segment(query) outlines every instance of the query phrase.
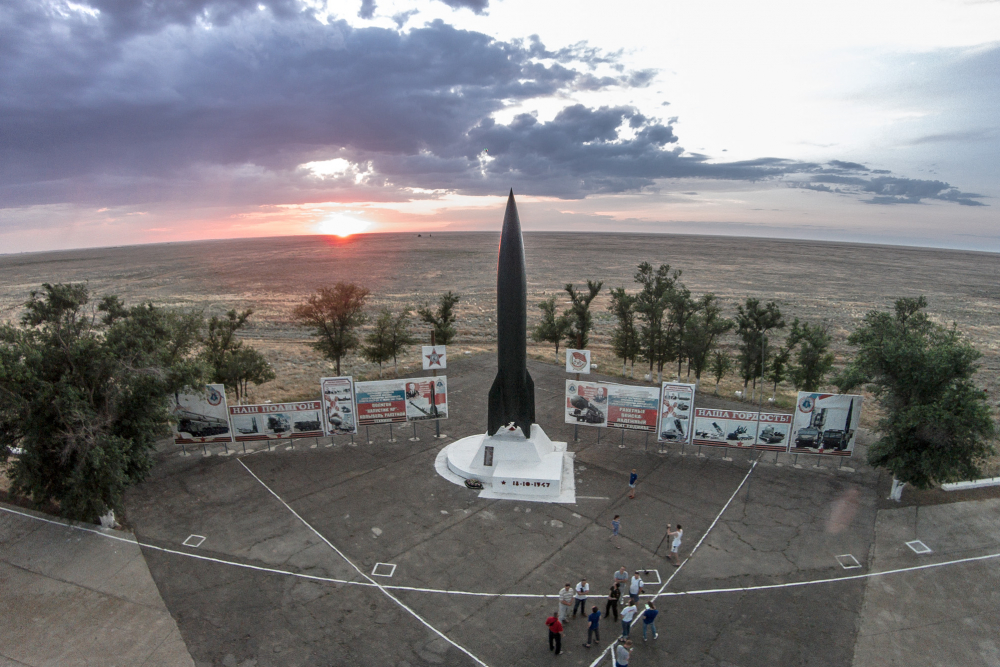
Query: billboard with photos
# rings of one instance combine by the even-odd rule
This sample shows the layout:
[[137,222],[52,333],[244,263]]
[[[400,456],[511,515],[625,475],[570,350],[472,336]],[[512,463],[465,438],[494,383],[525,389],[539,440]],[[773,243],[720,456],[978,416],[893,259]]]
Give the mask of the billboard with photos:
[[446,419],[448,411],[447,398],[447,376],[421,378],[408,378],[355,383],[358,425],[366,426],[433,419]]
[[663,442],[690,443],[692,438],[691,418],[695,395],[695,384],[663,382],[660,391],[657,434],[658,441]]
[[229,406],[230,422],[236,441],[243,442],[259,440],[272,440],[323,436],[324,432],[321,418],[322,402],[317,400],[288,403]]
[[580,381],[566,380],[565,423],[652,432],[656,429],[659,392],[657,388],[651,387]]
[[325,435],[352,434],[357,432],[356,408],[354,397],[354,385],[352,376],[320,378],[323,427]]
[[812,453],[839,456],[852,456],[861,415],[862,397],[858,395],[848,395],[799,392],[792,430],[790,451],[794,453]]
[[183,392],[175,393],[175,404],[172,411],[175,420],[172,424],[175,444],[199,444],[223,442],[232,442],[224,385],[220,384],[210,384],[197,388],[190,388]]
[[694,412],[693,425],[694,433],[693,444],[698,445],[753,449],[786,452],[788,447],[793,415],[788,414],[772,413],[763,413],[736,410],[696,408]]

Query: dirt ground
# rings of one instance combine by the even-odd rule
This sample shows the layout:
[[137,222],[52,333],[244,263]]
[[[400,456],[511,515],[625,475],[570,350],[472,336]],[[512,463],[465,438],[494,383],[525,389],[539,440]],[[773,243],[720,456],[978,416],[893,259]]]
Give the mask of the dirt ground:
[[[0,319],[15,319],[30,293],[44,282],[88,282],[95,294],[119,293],[128,303],[144,300],[218,315],[231,308],[254,308],[255,314],[245,338],[267,355],[277,374],[276,380],[252,390],[250,400],[293,400],[315,396],[317,378],[330,372],[333,366],[308,346],[310,332],[291,321],[291,310],[317,288],[343,280],[361,283],[372,291],[371,310],[413,308],[451,290],[458,295],[458,336],[450,355],[493,349],[495,337],[495,258],[499,233],[440,233],[432,236],[404,234],[357,235],[346,239],[309,236],[167,244],[0,256]],[[593,305],[595,328],[591,348],[601,373],[620,374],[621,368],[608,347],[614,321],[608,309],[610,287],[634,288],[633,275],[639,262],[666,263],[678,270],[695,297],[711,291],[719,296],[728,315],[748,296],[777,302],[789,323],[794,317],[831,327],[838,366],[851,354],[845,339],[870,309],[889,309],[897,297],[926,295],[932,315],[945,325],[954,322],[984,355],[978,380],[996,406],[1000,393],[1000,254],[839,243],[696,236],[526,233],[530,325],[539,314],[535,304],[553,295],[567,303],[563,285],[603,279],[605,288]],[[379,368],[353,356],[343,361],[343,371],[364,379],[378,377]],[[400,359],[400,375],[419,368],[418,347]],[[793,387],[781,385],[776,398],[778,407],[791,407],[795,394]],[[555,360],[552,347],[531,346],[528,353],[536,359]],[[717,390],[730,398],[742,384],[728,377]],[[863,413],[863,426],[874,427],[879,415],[870,402]],[[421,338],[430,338],[424,325],[415,326]],[[714,389],[712,380],[705,378],[705,392]],[[736,340],[731,336],[723,345],[733,349]],[[667,369],[667,378],[676,374],[676,366]],[[635,368],[636,379],[647,370]]]

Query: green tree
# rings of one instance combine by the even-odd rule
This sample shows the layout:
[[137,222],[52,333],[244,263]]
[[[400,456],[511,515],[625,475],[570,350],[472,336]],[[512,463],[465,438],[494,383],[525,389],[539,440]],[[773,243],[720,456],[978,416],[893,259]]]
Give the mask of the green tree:
[[554,344],[557,364],[559,360],[558,351],[560,344],[567,334],[571,325],[566,315],[556,315],[556,298],[552,297],[537,304],[543,313],[542,319],[532,330],[532,339],[537,342],[546,342]]
[[712,355],[711,370],[712,375],[715,379],[715,394],[718,395],[718,386],[721,381],[732,369],[732,361],[730,355],[724,351],[719,350]]
[[585,349],[589,343],[589,333],[593,325],[590,304],[602,289],[603,281],[594,282],[587,279],[587,292],[577,291],[571,283],[566,284],[564,289],[570,297],[571,301],[570,307],[565,314],[569,321],[571,326],[565,337],[569,344],[577,346],[576,349]]
[[710,293],[702,296],[697,302],[695,314],[690,319],[686,329],[684,348],[689,361],[689,369],[694,371],[696,380],[699,384],[702,375],[713,358],[712,353],[718,343],[719,338],[735,327],[735,322],[721,316],[721,307],[716,296]]
[[339,282],[332,288],[319,288],[316,294],[310,296],[306,303],[298,306],[293,310],[293,317],[301,323],[314,328],[314,334],[318,339],[311,345],[328,359],[335,362],[337,375],[341,375],[341,359],[358,346],[359,342],[355,329],[366,321],[363,309],[369,296],[369,290],[354,283]]
[[802,323],[797,318],[793,321],[787,345],[790,349],[798,345],[796,364],[791,370],[791,380],[800,391],[813,392],[818,390],[827,374],[832,370],[835,357],[829,350],[832,338],[825,326]]
[[690,356],[685,344],[689,341],[686,335],[688,324],[698,311],[699,303],[692,298],[690,290],[682,283],[678,283],[670,293],[668,298],[669,308],[668,321],[670,325],[671,345],[678,364],[678,378],[681,374],[683,361]]
[[767,360],[765,375],[765,379],[772,384],[772,401],[776,395],[777,385],[785,380],[789,373],[789,363],[791,354],[791,350],[787,347],[779,347],[775,353]]
[[869,311],[858,329],[849,336],[848,343],[857,348],[857,355],[834,382],[845,393],[863,385],[873,393],[886,414],[879,424],[880,438],[869,448],[868,460],[871,465],[885,468],[893,474],[895,486],[908,483],[923,489],[938,483],[974,479],[982,475],[981,466],[984,459],[996,452],[992,442],[995,430],[985,392],[975,387],[972,381],[981,355],[961,336],[956,327],[946,328],[931,321],[924,311],[928,302],[922,297],[897,299],[893,313]]
[[757,378],[763,377],[769,330],[784,328],[785,324],[779,306],[773,300],[762,306],[758,298],[747,298],[744,304],[737,306],[737,333],[741,342],[739,348],[738,359],[740,375],[744,381],[744,391],[752,380],[755,392],[757,387]]
[[241,342],[238,346],[227,352],[224,357],[220,377],[222,382],[225,386],[233,388],[237,402],[241,403],[246,399],[248,394],[249,384],[259,385],[275,379],[276,375],[270,364],[264,355],[257,350]]
[[224,318],[216,316],[211,317],[208,323],[202,355],[209,367],[212,382],[220,383],[233,390],[238,403],[242,403],[247,395],[249,384],[259,385],[274,379],[276,375],[264,355],[237,338],[237,333],[244,328],[253,312],[252,308],[240,312],[229,310]]
[[616,325],[613,331],[611,340],[614,353],[623,361],[623,376],[625,375],[627,364],[631,361],[634,375],[634,362],[640,351],[639,334],[636,323],[636,308],[637,296],[626,293],[624,286],[610,291],[611,300],[609,308],[616,320]]
[[417,312],[422,321],[430,325],[432,329],[431,334],[431,345],[449,345],[457,333],[453,325],[456,319],[454,308],[461,298],[449,291],[440,297],[436,311],[432,311],[428,304],[424,304]]
[[655,366],[658,372],[658,381],[662,381],[662,369],[665,363],[673,359],[670,338],[669,327],[665,325],[665,316],[668,311],[670,297],[681,273],[678,269],[671,272],[670,266],[662,263],[655,271],[648,262],[643,262],[638,267],[633,280],[642,287],[638,293],[635,308],[640,322],[639,335],[641,354],[649,363],[650,375],[652,375]]
[[395,373],[398,377],[398,358],[404,351],[407,346],[413,345],[416,341],[410,330],[410,309],[405,309],[393,317],[388,340],[387,348],[390,353],[393,360]]
[[[175,313],[146,303],[126,308],[116,297],[105,297],[94,309],[87,286],[79,284],[44,284],[41,291],[32,291],[19,325],[0,325],[0,455],[7,464],[12,493],[28,497],[37,505],[57,502],[61,514],[71,519],[94,521],[111,510],[121,511],[125,489],[143,480],[152,466],[155,441],[168,433],[171,395],[185,386],[201,383],[204,367],[194,356],[202,323],[200,315]],[[8,462],[11,447],[23,450],[17,458]]]
[[247,309],[240,313],[233,309],[227,312],[224,318],[213,316],[209,320],[204,341],[203,356],[211,371],[211,382],[226,384],[225,368],[229,362],[228,356],[242,344],[237,337],[237,332],[244,327],[253,313],[253,309]]
[[383,308],[376,319],[372,331],[365,336],[365,342],[361,348],[362,357],[367,361],[379,364],[379,377],[382,378],[382,365],[392,358],[391,340],[393,335],[394,319],[391,311],[387,308]]

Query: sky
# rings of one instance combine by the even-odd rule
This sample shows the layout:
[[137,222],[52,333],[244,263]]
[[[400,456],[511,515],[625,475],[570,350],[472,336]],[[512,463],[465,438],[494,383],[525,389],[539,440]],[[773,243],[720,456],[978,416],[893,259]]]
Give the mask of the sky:
[[507,192],[514,189],[524,230],[709,234],[900,244],[1000,252],[1000,0],[689,1],[437,0],[148,0],[0,1],[0,253],[220,238],[370,232],[499,231]]

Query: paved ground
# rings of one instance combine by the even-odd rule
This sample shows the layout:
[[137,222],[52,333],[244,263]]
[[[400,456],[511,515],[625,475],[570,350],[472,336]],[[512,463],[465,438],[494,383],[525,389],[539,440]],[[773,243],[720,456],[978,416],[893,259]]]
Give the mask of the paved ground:
[[[724,462],[721,451],[659,451],[638,434],[597,438],[597,430],[581,428],[581,442],[572,443],[573,428],[561,423],[562,370],[533,363],[540,423],[554,439],[568,439],[576,455],[578,503],[565,505],[485,500],[435,475],[432,462],[443,443],[423,424],[419,442],[409,442],[412,431],[371,430],[373,443],[322,440],[232,456],[182,456],[170,445],[150,479],[128,495],[128,516],[144,555],[126,535],[73,529],[0,511],[0,594],[5,603],[0,626],[0,666],[25,664],[184,665],[243,667],[310,665],[593,665],[620,630],[618,623],[603,621],[600,648],[584,649],[585,621],[568,621],[562,657],[547,652],[544,621],[562,584],[588,577],[595,597],[602,597],[616,568],[648,569],[646,598],[659,591],[659,639],[643,643],[637,626],[632,665],[750,666],[1000,665],[998,559],[966,560],[1000,552],[1000,499],[882,510],[877,475],[856,459],[846,466],[785,456],[764,455],[754,468],[745,452]],[[458,359],[449,375],[453,419],[442,430],[456,437],[484,430],[482,406],[495,364],[489,356]],[[685,525],[684,565],[677,571],[665,559],[667,522]],[[608,543],[608,525],[615,512],[624,519],[621,550]],[[625,498],[627,473],[635,467],[641,476],[636,500]],[[953,564],[868,578],[869,573],[957,561]],[[920,538],[934,551],[918,556],[904,544]],[[391,578],[370,575],[377,562],[396,566]],[[198,548],[182,544],[191,535],[205,536]],[[703,396],[698,404],[725,405],[721,400]]]
[[4,505],[0,515],[0,596],[3,612],[0,628],[0,667],[101,665],[106,666],[182,667],[193,663],[175,623],[161,599],[137,544],[124,532],[73,529],[25,510]]
[[[868,582],[861,619],[861,630],[855,650],[856,667],[967,665],[1000,666],[1000,640],[996,637],[1000,623],[1000,569],[996,558],[875,578]],[[872,569],[880,571],[979,557],[1000,552],[1000,499],[879,511]],[[928,554],[917,554],[905,544],[918,539],[933,551]]]
[[[373,444],[322,441],[238,456],[170,456],[128,500],[129,519],[142,543],[197,555],[355,583],[309,580],[145,549],[150,570],[198,665],[467,665],[546,665],[556,659],[547,651],[544,619],[556,606],[551,598],[454,595],[454,591],[546,595],[585,575],[602,598],[617,566],[657,570],[662,581],[675,572],[667,560],[666,522],[683,523],[687,554],[718,517],[710,536],[666,588],[666,592],[780,583],[846,575],[834,556],[849,553],[867,566],[875,523],[874,472],[841,472],[834,461],[793,470],[789,456],[779,468],[769,453],[735,496],[751,465],[745,452],[726,463],[714,450],[703,459],[674,448],[662,455],[639,434],[627,434],[623,450],[619,434],[605,434],[598,446],[594,429],[581,428],[581,442],[570,445],[577,453],[577,504],[571,506],[486,500],[433,474],[433,459],[442,445],[424,425],[418,442],[407,441],[412,432],[396,430],[397,442],[389,444],[387,428],[372,429]],[[735,664],[850,665],[864,592],[864,581],[827,586],[661,598],[660,640],[637,644],[634,664],[730,665]],[[458,437],[484,430],[484,398],[495,367],[492,357],[461,358],[448,373],[452,418],[442,430]],[[573,428],[561,423],[562,370],[533,362],[539,421],[553,439],[573,440]],[[584,648],[584,621],[569,622],[561,664],[590,665],[602,650]],[[608,525],[614,513],[622,514],[624,539],[620,551],[608,544]],[[625,499],[627,473],[634,467],[641,477],[637,499]],[[392,578],[366,577],[378,561],[397,565]],[[618,624],[603,622],[602,648],[618,635]],[[369,583],[443,590],[451,593],[375,588]],[[207,538],[197,550],[180,544],[193,533]]]

